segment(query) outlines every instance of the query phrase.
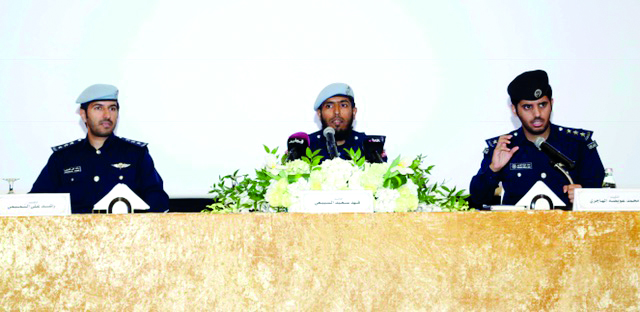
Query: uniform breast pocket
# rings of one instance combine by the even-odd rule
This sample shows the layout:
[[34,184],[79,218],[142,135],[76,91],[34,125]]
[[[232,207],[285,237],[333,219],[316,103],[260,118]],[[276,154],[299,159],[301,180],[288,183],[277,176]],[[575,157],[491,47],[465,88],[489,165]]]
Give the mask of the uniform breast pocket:
[[531,180],[534,179],[533,175],[532,164],[530,163],[510,163],[508,169],[506,173],[506,177],[503,182],[503,186],[507,189],[514,191],[524,185],[529,185]]
[[70,193],[80,188],[84,188],[88,184],[90,183],[90,179],[88,173],[80,171],[81,172],[65,172],[62,177],[62,183],[63,191]]
[[[114,183],[124,183],[130,186],[134,186],[136,180],[136,176],[137,172],[136,168],[132,166],[127,166],[123,168],[119,168],[115,166],[108,171],[110,171],[109,175],[109,179]],[[122,167],[124,166],[119,166]]]

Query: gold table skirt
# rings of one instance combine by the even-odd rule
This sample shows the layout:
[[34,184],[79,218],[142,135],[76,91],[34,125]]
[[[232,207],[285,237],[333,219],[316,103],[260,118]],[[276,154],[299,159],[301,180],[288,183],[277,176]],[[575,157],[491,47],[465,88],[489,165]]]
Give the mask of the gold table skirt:
[[549,211],[541,212],[397,213],[355,214],[246,214],[224,215],[192,214],[76,215],[65,217],[0,217],[0,310],[163,310],[167,311],[226,310],[308,311],[313,310],[522,310],[527,311],[550,310],[640,310],[640,241],[637,212],[615,212],[605,213]]

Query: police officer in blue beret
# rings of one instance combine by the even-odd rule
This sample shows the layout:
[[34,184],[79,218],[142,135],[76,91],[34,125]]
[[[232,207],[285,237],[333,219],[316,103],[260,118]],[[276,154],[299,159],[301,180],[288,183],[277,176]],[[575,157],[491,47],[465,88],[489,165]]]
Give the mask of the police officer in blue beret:
[[124,183],[150,206],[149,212],[163,212],[168,210],[168,195],[163,189],[163,181],[155,168],[146,143],[123,138],[113,135],[119,113],[118,90],[114,85],[96,84],[87,88],[81,93],[76,102],[80,105],[80,115],[85,123],[88,131],[86,138],[53,147],[53,153],[32,187],[31,193],[70,193],[72,213],[91,213],[94,205],[119,183]]
[[[322,124],[322,130],[309,134],[309,146],[312,151],[320,150],[319,155],[323,156],[323,160],[329,159],[330,155],[327,146],[327,141],[323,133],[324,128],[330,127],[335,130],[335,139],[338,151],[338,156],[343,159],[350,159],[345,150],[353,149],[355,151],[360,150],[364,155],[364,143],[367,138],[365,133],[353,130],[353,122],[355,119],[357,111],[354,98],[354,93],[351,87],[344,83],[332,83],[324,88],[317,97],[314,106],[314,108]],[[382,151],[381,156],[383,161],[387,160],[386,154]]]
[[[570,128],[552,124],[550,118],[553,104],[552,91],[546,71],[536,70],[522,73],[509,84],[508,89],[512,104],[512,111],[522,123],[522,127],[507,134],[485,140],[489,147],[484,150],[484,157],[477,175],[473,177],[470,186],[470,204],[479,208],[490,203],[500,181],[504,189],[502,205],[514,205],[524,196],[537,181],[542,180],[569,208],[573,202],[575,188],[601,188],[604,177],[604,168],[596,148],[598,144],[592,139],[593,131]],[[567,172],[575,183],[571,184],[561,171],[553,167],[548,156],[533,144],[538,137],[543,137],[547,142],[576,163],[575,168]]]

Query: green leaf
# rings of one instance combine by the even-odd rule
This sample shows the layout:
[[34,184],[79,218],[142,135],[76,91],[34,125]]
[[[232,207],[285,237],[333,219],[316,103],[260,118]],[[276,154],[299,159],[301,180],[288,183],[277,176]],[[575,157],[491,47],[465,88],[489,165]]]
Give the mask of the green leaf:
[[265,149],[266,153],[271,153],[270,149],[265,145],[263,145],[264,149]]
[[399,155],[392,163],[389,167],[390,169],[397,166],[401,160],[401,156]]

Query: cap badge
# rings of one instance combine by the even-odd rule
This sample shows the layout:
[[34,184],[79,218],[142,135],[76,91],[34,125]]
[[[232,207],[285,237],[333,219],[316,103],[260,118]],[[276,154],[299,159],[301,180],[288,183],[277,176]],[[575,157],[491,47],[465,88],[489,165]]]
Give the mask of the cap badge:
[[350,86],[347,86],[346,91],[345,90],[346,95],[353,96],[353,92]]
[[535,99],[536,98],[540,98],[542,94],[542,90],[540,89],[536,89],[534,92]]
[[113,167],[120,169],[126,168],[130,166],[130,164],[122,163],[115,163],[117,164],[112,164]]

